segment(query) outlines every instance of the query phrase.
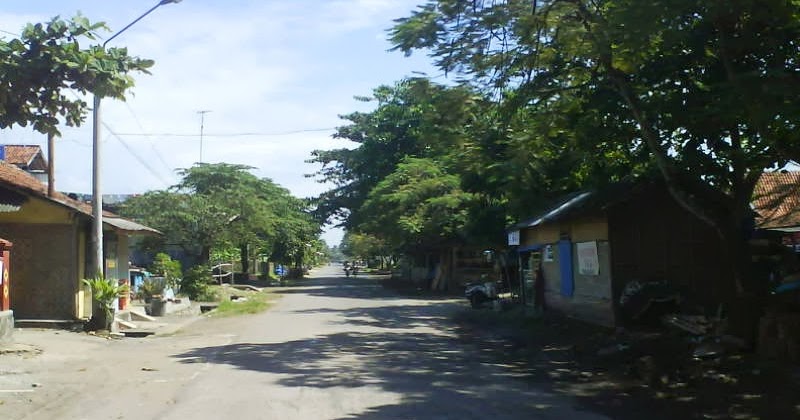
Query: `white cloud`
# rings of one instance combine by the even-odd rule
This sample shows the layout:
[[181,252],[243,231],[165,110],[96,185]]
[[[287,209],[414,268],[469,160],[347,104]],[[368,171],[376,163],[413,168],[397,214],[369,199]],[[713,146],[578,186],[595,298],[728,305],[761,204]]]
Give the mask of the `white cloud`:
[[[178,181],[174,169],[188,167],[199,160],[200,109],[213,111],[205,115],[204,161],[248,164],[258,168],[257,175],[271,178],[301,198],[320,193],[325,187],[303,176],[319,168],[305,163],[312,150],[339,147],[346,143],[331,139],[329,132],[306,132],[283,136],[217,137],[213,135],[248,132],[271,133],[335,127],[344,123],[336,115],[364,109],[364,104],[352,100],[353,95],[367,95],[380,84],[390,84],[415,70],[432,71],[425,58],[385,53],[390,45],[382,39],[394,19],[408,14],[418,1],[365,0],[229,1],[188,0],[160,8],[112,41],[111,46],[127,47],[131,54],[156,60],[152,75],[136,76],[137,83],[127,103],[113,100],[103,100],[103,120],[116,133],[155,133],[151,136],[121,136],[122,142],[104,130],[104,191],[108,193],[129,193],[163,188]],[[80,8],[92,21],[101,16],[114,31],[122,28],[149,7],[146,2],[51,1],[10,0],[0,16],[0,29],[18,32],[25,22],[45,20],[54,15],[71,16]],[[57,147],[57,187],[64,190],[84,192],[91,191],[91,116],[80,129],[65,128]],[[0,142],[45,144],[45,137],[17,128],[0,131]],[[193,137],[158,136],[162,134],[197,134]]]

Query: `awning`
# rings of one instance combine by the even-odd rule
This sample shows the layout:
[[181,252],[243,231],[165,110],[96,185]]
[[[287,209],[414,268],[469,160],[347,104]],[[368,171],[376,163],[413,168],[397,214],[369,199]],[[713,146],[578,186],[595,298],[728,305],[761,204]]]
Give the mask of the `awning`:
[[162,235],[162,232],[126,219],[121,218],[104,216],[103,219],[104,224],[108,224],[116,231],[132,235],[136,234],[143,235]]
[[19,193],[0,187],[0,212],[15,212],[20,210],[22,205],[27,201],[27,197]]

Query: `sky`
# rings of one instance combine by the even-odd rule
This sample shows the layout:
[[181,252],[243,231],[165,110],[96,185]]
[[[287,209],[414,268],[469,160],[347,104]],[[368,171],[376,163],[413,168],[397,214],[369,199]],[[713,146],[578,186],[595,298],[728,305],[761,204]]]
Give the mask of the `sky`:
[[[331,138],[335,127],[346,124],[338,115],[370,110],[372,105],[354,100],[355,96],[369,96],[374,88],[423,72],[434,76],[438,73],[424,53],[406,57],[400,52],[391,52],[386,32],[396,18],[407,16],[423,0],[184,0],[179,3],[163,5],[110,42],[108,46],[127,47],[131,55],[156,60],[151,75],[135,75],[136,83],[125,102],[108,98],[102,101],[102,189],[104,194],[129,194],[164,189],[179,182],[176,169],[191,167],[196,162],[252,165],[254,175],[270,178],[299,197],[315,196],[329,187],[305,176],[316,171],[320,166],[306,163],[312,150],[355,146],[350,142]],[[102,34],[106,39],[156,4],[157,0],[98,1],[94,0],[4,0],[0,16],[0,36],[9,39],[20,33],[26,23],[46,22],[57,15],[67,19],[79,12],[93,22],[104,21],[112,31]],[[55,161],[56,188],[60,191],[86,193],[92,192],[92,122],[90,113],[81,128],[62,127],[62,137],[56,140]],[[24,127],[0,130],[0,144],[39,144],[46,150],[46,137]],[[343,231],[328,227],[321,237],[331,246],[339,243]]]

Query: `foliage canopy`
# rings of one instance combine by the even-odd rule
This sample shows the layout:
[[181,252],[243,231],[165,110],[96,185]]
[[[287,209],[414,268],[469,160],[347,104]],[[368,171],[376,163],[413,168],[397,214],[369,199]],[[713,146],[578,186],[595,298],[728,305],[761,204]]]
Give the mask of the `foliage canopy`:
[[47,134],[58,135],[59,117],[69,126],[78,126],[84,121],[87,108],[86,102],[80,99],[70,99],[67,95],[67,89],[82,94],[93,93],[103,97],[112,97],[124,100],[126,91],[135,84],[130,74],[136,72],[147,73],[154,61],[130,56],[126,48],[105,48],[95,45],[85,48],[81,47],[81,40],[92,41],[98,39],[98,31],[108,29],[104,23],[92,23],[85,16],[78,15],[69,20],[56,17],[46,23],[28,24],[23,30],[19,38],[10,40],[0,39],[0,128],[7,128],[16,124],[24,127],[30,124],[36,131]]

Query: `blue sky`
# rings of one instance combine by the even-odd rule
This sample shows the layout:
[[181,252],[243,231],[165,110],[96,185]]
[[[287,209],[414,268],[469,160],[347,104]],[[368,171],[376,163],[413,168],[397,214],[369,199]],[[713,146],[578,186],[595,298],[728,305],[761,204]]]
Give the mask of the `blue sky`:
[[[345,123],[337,116],[370,107],[352,98],[357,95],[369,95],[375,86],[390,84],[417,71],[438,74],[424,55],[405,57],[400,52],[387,52],[386,30],[395,18],[406,16],[423,0],[251,0],[187,0],[161,7],[113,40],[110,45],[128,47],[131,54],[157,61],[151,75],[137,76],[137,84],[127,102],[108,100],[103,101],[104,142],[103,193],[137,193],[165,188],[177,182],[175,169],[189,167],[200,160],[200,110],[210,110],[205,115],[202,162],[223,162],[252,165],[257,176],[268,177],[301,197],[313,196],[327,187],[303,176],[318,168],[305,162],[312,150],[349,146],[348,142],[331,139],[332,128]],[[26,22],[43,22],[55,16],[72,17],[79,11],[93,21],[105,21],[115,33],[155,4],[158,0],[98,1],[5,0],[0,15],[0,36],[8,38],[19,33]],[[56,147],[56,188],[65,192],[91,192],[91,116],[78,130],[65,127]],[[30,130],[17,127],[0,131],[0,143],[45,144],[45,137]],[[334,229],[322,235],[330,245],[338,243],[342,232]]]

